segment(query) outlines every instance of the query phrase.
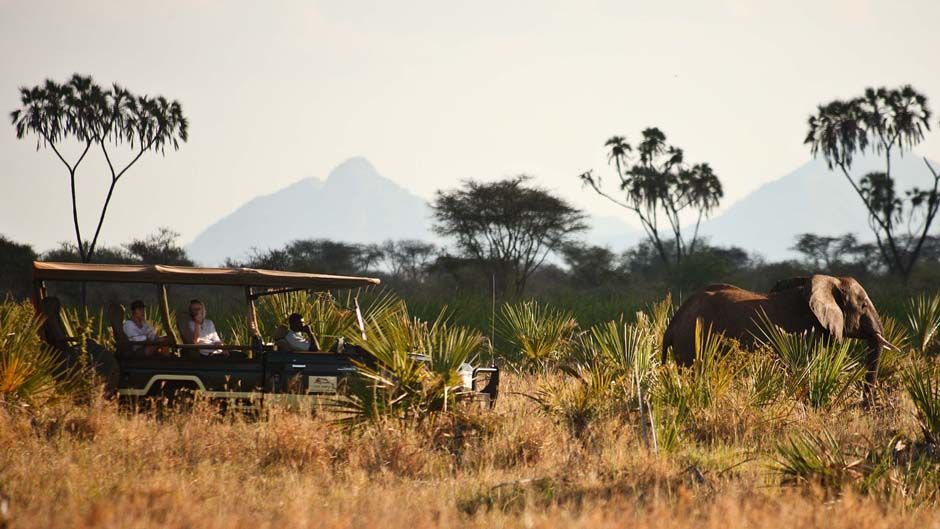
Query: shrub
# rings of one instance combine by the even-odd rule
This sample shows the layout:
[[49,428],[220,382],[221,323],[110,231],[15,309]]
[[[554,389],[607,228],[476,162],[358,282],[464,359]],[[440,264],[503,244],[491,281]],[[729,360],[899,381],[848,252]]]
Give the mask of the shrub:
[[940,294],[929,296],[923,294],[909,301],[908,322],[912,344],[915,349],[922,354],[930,354],[934,352],[938,330],[940,330]]
[[655,338],[650,327],[639,323],[635,325],[627,324],[621,321],[611,321],[597,325],[590,329],[589,337],[586,347],[610,370],[623,377],[633,378],[646,385],[650,378],[656,365],[658,356],[655,347]]
[[819,433],[800,432],[777,445],[776,470],[784,476],[783,480],[818,484],[828,488],[840,488],[847,481],[861,476],[859,466],[862,461],[848,453],[827,429]]
[[622,318],[596,325],[587,332],[579,335],[568,363],[560,365],[560,370],[568,378],[561,381],[553,379],[540,387],[533,399],[540,404],[543,410],[561,420],[575,436],[581,436],[594,419],[636,410],[645,436],[650,445],[655,445],[655,423],[651,420],[650,389],[653,384],[658,360],[658,334],[665,326],[670,305],[668,297],[664,302],[652,306],[650,313],[638,312],[636,324],[625,323]]
[[802,431],[777,444],[774,468],[783,478],[784,483],[797,483],[817,485],[829,490],[839,491],[850,485],[862,494],[871,494],[877,492],[886,483],[884,479],[892,469],[897,438],[892,438],[882,447],[869,443],[865,445],[843,443],[829,430],[824,428],[818,432]]
[[526,301],[514,304],[507,303],[502,307],[499,324],[500,334],[514,349],[508,358],[520,362],[524,368],[545,367],[549,364],[563,359],[570,350],[573,335],[578,325],[571,312],[559,310],[535,301]]
[[762,316],[762,343],[777,354],[786,374],[786,385],[790,394],[800,399],[805,399],[814,409],[827,408],[841,402],[849,395],[850,391],[863,377],[864,369],[849,340],[838,341],[828,336],[819,336],[812,332],[796,333],[788,333]]
[[883,335],[886,340],[897,347],[897,351],[887,348],[882,349],[879,366],[879,380],[886,381],[892,380],[897,373],[901,370],[902,362],[906,356],[905,351],[910,350],[910,338],[907,328],[896,319],[890,316],[885,316],[882,318],[883,328]]
[[376,366],[356,362],[359,379],[352,383],[348,396],[337,398],[335,405],[344,415],[343,422],[354,424],[386,417],[421,420],[432,412],[447,411],[463,391],[462,366],[475,360],[486,342],[485,338],[477,331],[449,324],[443,312],[431,323],[410,316],[404,303],[399,303],[394,308],[380,314],[373,314],[365,319],[366,337],[353,333],[350,342],[369,351],[377,361]]
[[535,394],[529,396],[540,405],[543,411],[559,420],[576,437],[582,437],[594,420],[609,415],[616,402],[626,399],[624,387],[616,373],[599,363],[562,366],[562,371],[570,377],[566,380],[552,380],[541,386]]
[[655,391],[657,400],[661,404],[675,409],[681,419],[688,418],[693,410],[705,408],[717,403],[726,395],[737,376],[739,368],[732,362],[731,356],[732,348],[730,342],[726,341],[721,333],[712,333],[710,328],[705,329],[700,319],[696,322],[695,347],[695,360],[690,368],[680,368],[673,363],[667,364],[660,374]]
[[936,367],[920,367],[913,364],[903,375],[904,386],[914,404],[917,411],[917,420],[927,441],[935,445],[940,443],[940,373]]
[[67,367],[64,358],[55,350],[40,341],[39,336],[42,320],[36,316],[29,302],[17,303],[9,300],[0,304],[0,403],[15,406],[40,406],[70,395],[79,389],[80,370]]

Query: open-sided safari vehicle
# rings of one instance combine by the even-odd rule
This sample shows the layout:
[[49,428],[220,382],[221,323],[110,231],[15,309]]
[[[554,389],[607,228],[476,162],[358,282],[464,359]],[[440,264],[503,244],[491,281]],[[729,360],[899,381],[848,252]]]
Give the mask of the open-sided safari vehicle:
[[[105,317],[114,338],[114,351],[90,340],[85,344],[99,372],[106,378],[111,390],[121,397],[173,397],[184,391],[242,406],[258,407],[277,402],[303,407],[314,405],[317,397],[342,392],[346,381],[357,373],[357,364],[376,367],[377,360],[367,351],[368,341],[357,302],[355,307],[357,331],[364,339],[358,342],[366,347],[345,345],[343,339],[333,340],[329,351],[305,352],[292,351],[283,339],[286,329],[281,326],[266,338],[259,335],[256,303],[261,297],[299,292],[322,292],[367,287],[379,284],[380,279],[251,269],[204,268],[154,265],[109,265],[33,262],[34,302],[37,312],[44,316],[43,339],[73,361],[82,345],[70,328],[58,299],[48,294],[46,282],[143,283],[155,285],[159,308],[158,315],[167,338],[161,343],[131,342],[124,333],[123,323],[130,316],[122,305],[110,304]],[[169,285],[240,287],[244,289],[248,328],[254,330],[246,343],[224,343],[220,345],[200,345],[189,343],[181,337],[181,322],[173,320],[167,292]],[[478,367],[462,364],[459,371],[465,395],[493,404],[498,395],[499,371],[497,367]],[[146,345],[161,346],[171,353],[165,356],[142,354]],[[203,356],[200,349],[226,350],[228,355]]]

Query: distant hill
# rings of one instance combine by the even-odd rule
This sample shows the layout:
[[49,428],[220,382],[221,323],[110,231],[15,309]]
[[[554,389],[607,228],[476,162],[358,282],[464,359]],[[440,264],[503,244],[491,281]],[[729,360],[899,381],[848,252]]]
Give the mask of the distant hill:
[[264,250],[282,247],[291,240],[309,238],[326,238],[361,243],[378,242],[391,238],[396,239],[411,238],[431,240],[429,209],[424,200],[379,174],[365,158],[358,157],[347,160],[331,171],[325,181],[309,177],[269,195],[257,197],[210,226],[196,237],[187,248],[191,258],[205,265],[219,265],[226,257],[241,258],[253,248]]
[[[389,239],[414,238],[438,243],[442,242],[431,230],[430,206],[421,198],[382,175],[364,158],[356,157],[343,162],[324,179],[306,178],[271,194],[252,199],[199,234],[187,248],[191,257],[200,264],[213,265],[222,263],[226,257],[242,258],[255,247],[262,250],[278,248],[295,239],[324,238],[360,243],[380,242]],[[774,261],[796,256],[790,249],[797,234],[807,232],[825,235],[838,235],[852,231],[862,240],[871,239],[866,212],[842,174],[829,171],[823,160],[813,160],[777,180],[767,183],[732,205],[721,214],[704,222],[700,231],[714,244],[738,246]],[[641,232],[627,224],[628,212],[622,217],[589,217],[590,230],[579,238],[589,243],[606,246],[619,253],[643,239]],[[929,178],[921,157],[909,154],[892,162],[899,193],[914,185],[927,186]],[[878,159],[866,157],[857,160],[853,175],[881,169]]]
[[623,219],[631,218],[631,213],[625,210],[621,217],[607,216],[589,216],[587,222],[590,228],[581,238],[589,244],[608,247],[616,253],[620,253],[635,245],[646,237],[642,232],[628,225]]
[[[867,213],[859,198],[841,172],[831,172],[823,159],[815,159],[777,180],[767,183],[743,198],[715,218],[703,223],[702,232],[714,244],[739,246],[751,252],[759,253],[769,260],[779,260],[795,257],[795,253],[788,249],[794,245],[796,235],[808,232],[824,235],[839,235],[850,232],[864,241],[873,239],[867,220]],[[896,191],[899,195],[916,184],[922,188],[933,184],[922,157],[913,154],[892,160],[892,174],[896,181]],[[852,176],[883,169],[883,162],[874,157],[861,157],[854,162]]]
[[[324,238],[359,243],[372,243],[392,239],[412,238],[438,243],[443,243],[431,230],[432,222],[430,208],[425,201],[382,175],[363,157],[355,157],[344,162],[330,172],[325,181],[314,178],[306,178],[271,194],[254,198],[203,231],[186,247],[189,254],[196,262],[206,265],[219,265],[227,257],[242,258],[254,248],[264,250],[278,248],[295,239]],[[593,217],[588,220],[591,229],[583,236],[589,243],[609,246],[616,251],[622,251],[640,240],[638,232],[616,217]]]

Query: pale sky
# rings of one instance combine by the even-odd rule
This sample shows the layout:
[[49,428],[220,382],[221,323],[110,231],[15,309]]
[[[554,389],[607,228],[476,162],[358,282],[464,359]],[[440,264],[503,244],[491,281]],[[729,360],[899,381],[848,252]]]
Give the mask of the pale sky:
[[[117,244],[165,225],[181,233],[184,243],[246,201],[309,176],[322,177],[348,157],[363,155],[385,176],[425,198],[464,179],[491,180],[524,172],[593,214],[626,216],[581,187],[576,175],[589,168],[610,176],[602,142],[617,133],[634,143],[643,127],[660,126],[691,162],[710,162],[727,190],[722,209],[769,180],[781,177],[809,159],[805,121],[819,103],[860,94],[866,86],[913,84],[940,112],[940,73],[936,27],[940,18],[940,1],[701,1],[453,2],[437,0],[416,2],[301,1],[257,2],[209,1],[173,2],[0,0],[0,189],[0,233],[43,250],[73,239],[67,173],[50,150],[35,151],[35,139],[17,140],[7,115],[19,106],[18,88],[51,78],[64,82],[74,72],[91,75],[102,85],[118,82],[135,92],[179,99],[191,123],[189,142],[162,157],[150,153],[120,182],[101,238]],[[83,231],[90,237],[108,178],[99,155],[78,172]],[[940,131],[935,131],[917,151],[940,159]]]

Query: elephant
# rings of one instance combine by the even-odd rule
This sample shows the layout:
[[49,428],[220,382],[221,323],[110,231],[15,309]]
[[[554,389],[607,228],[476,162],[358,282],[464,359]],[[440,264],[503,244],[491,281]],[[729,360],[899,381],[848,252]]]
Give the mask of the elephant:
[[865,397],[868,402],[872,385],[876,382],[882,348],[897,349],[884,338],[882,322],[871,300],[862,286],[853,277],[836,277],[818,274],[808,277],[798,277],[781,280],[766,294],[753,292],[728,284],[714,284],[691,296],[680,306],[664,332],[662,347],[664,364],[671,348],[677,364],[690,365],[695,357],[695,338],[696,320],[701,319],[704,327],[738,340],[746,349],[752,349],[762,334],[761,327],[762,311],[770,321],[790,334],[813,330],[840,340],[844,338],[864,339],[867,344]]

